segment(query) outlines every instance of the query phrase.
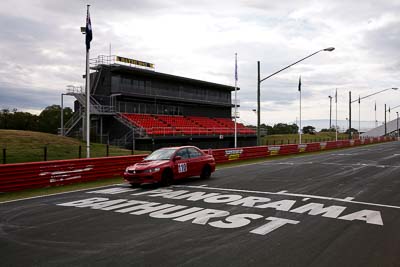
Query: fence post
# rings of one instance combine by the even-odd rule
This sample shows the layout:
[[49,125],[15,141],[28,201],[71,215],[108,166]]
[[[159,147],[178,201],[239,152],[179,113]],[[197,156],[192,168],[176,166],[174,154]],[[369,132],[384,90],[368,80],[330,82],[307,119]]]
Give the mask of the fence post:
[[109,144],[107,144],[106,147],[106,155],[108,158],[109,154]]
[[44,149],[44,161],[47,161],[47,146],[45,146]]
[[80,144],[78,152],[78,158],[80,159],[82,156],[82,147]]
[[3,148],[3,164],[6,164],[6,148]]

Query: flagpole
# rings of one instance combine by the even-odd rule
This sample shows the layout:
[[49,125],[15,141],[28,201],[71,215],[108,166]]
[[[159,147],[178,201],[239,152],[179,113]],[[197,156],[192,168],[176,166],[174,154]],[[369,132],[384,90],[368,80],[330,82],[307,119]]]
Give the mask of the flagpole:
[[374,107],[375,111],[375,129],[377,127],[377,123],[376,110],[376,100],[375,103],[375,109]]
[[237,53],[235,53],[235,101],[234,118],[234,147],[237,148],[237,82],[238,78],[237,73]]
[[360,139],[360,95],[359,98],[359,102],[358,100],[359,106],[359,118],[358,133],[358,139]]
[[335,97],[335,107],[336,105],[335,111],[336,115],[335,116],[335,120],[336,136],[336,141],[338,141],[338,132],[337,117],[337,90],[336,88]]
[[299,98],[300,104],[300,110],[299,115],[300,115],[299,117],[300,121],[299,125],[300,123],[299,132],[299,144],[303,143],[302,142],[302,133],[301,135],[302,127],[301,129],[302,125],[302,121],[301,106],[301,77],[300,75],[299,82],[299,92],[300,100]]
[[[90,159],[90,79],[89,58],[90,54],[89,52],[89,48],[86,44],[86,86],[85,90],[86,98],[86,157]],[[86,28],[87,26],[88,28],[90,19],[89,10],[90,5],[87,5],[87,21]],[[86,29],[86,34],[88,34],[88,29]]]

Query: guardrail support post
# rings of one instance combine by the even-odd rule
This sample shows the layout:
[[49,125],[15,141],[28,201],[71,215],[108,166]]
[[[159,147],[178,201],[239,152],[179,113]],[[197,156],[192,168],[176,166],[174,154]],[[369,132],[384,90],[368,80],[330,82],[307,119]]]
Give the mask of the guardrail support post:
[[78,158],[80,159],[82,156],[82,147],[80,144],[78,152]]
[[6,164],[6,148],[3,148],[3,164]]
[[47,146],[45,146],[44,149],[44,161],[47,161]]
[[106,155],[108,158],[109,154],[109,144],[107,144],[106,147]]

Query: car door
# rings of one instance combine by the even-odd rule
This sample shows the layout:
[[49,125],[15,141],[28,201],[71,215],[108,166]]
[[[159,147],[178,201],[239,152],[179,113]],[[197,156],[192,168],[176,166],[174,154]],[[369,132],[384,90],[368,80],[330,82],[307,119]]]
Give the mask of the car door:
[[180,156],[178,157],[182,157],[178,160],[175,160],[174,163],[174,176],[177,180],[178,179],[191,176],[190,171],[190,169],[188,165],[190,158],[188,153],[187,148],[181,148],[183,149],[179,149],[175,154],[175,157]]
[[191,176],[199,176],[201,173],[204,163],[203,155],[200,151],[195,148],[189,146],[188,151],[190,158],[190,160],[188,164],[189,169],[190,167],[191,172]]

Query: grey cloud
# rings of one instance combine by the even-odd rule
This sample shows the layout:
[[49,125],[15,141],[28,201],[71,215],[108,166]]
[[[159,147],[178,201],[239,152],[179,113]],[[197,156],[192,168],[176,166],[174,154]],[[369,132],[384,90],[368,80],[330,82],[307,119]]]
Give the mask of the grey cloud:
[[[0,83],[0,108],[16,108],[19,110],[30,109],[39,110],[43,109],[47,106],[54,104],[60,104],[60,94],[53,93],[49,93],[50,90],[48,88],[44,88],[40,90],[33,90],[29,88],[14,88]],[[69,104],[73,103],[69,100],[66,100]]]

